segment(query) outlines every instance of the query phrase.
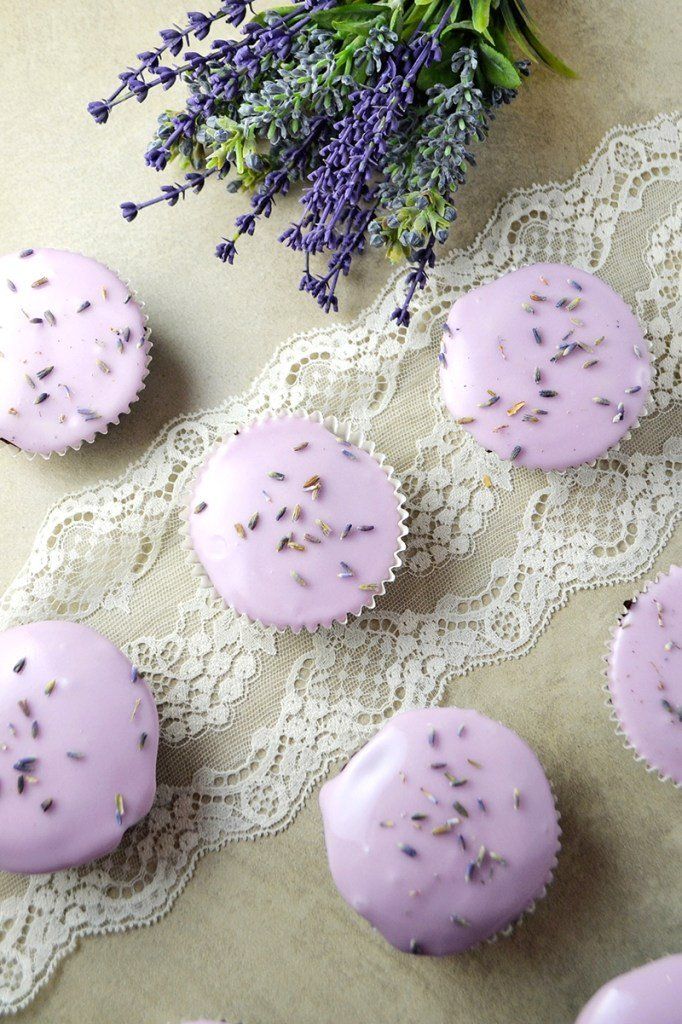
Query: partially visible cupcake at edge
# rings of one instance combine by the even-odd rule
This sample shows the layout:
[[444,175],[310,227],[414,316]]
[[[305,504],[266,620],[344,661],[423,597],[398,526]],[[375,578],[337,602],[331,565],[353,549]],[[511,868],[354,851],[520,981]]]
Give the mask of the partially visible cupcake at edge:
[[610,980],[594,995],[578,1016],[575,1024],[682,1024],[682,955],[678,954],[658,959]]
[[127,830],[145,817],[151,808],[156,790],[156,766],[160,726],[152,691],[128,658],[109,640],[83,624],[64,621],[43,621],[11,628],[0,634],[0,871],[35,875],[80,866],[115,851]]
[[682,785],[682,567],[673,565],[668,572],[662,574],[630,602],[613,633],[607,663],[608,692],[614,715],[627,743],[648,768],[678,786]]
[[0,259],[0,438],[25,452],[45,457],[79,447],[118,422],[137,399],[148,373],[151,345],[143,311],[127,285],[102,263],[74,252],[45,248],[28,248]]

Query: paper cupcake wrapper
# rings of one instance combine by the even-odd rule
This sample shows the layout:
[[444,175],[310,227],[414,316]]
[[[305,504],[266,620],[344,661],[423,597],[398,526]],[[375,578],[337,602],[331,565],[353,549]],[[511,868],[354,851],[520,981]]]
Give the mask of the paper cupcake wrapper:
[[[84,443],[93,444],[99,435],[106,435],[111,426],[117,426],[120,422],[121,417],[130,413],[132,407],[139,399],[146,386],[145,381],[148,376],[152,355],[151,330],[148,323],[148,317],[145,311],[146,305],[137,295],[127,279],[120,274],[118,270],[106,264],[101,264],[118,277],[128,290],[132,300],[136,303],[142,314],[143,321],[144,341],[147,346],[145,367],[139,386],[135,394],[126,407],[122,409],[115,418],[96,428],[95,432],[91,438],[85,438],[75,445],[66,445],[61,449],[45,453],[27,451],[12,442],[1,439],[12,450],[16,458],[22,457],[32,461],[37,458],[41,458],[47,461],[54,455],[62,457],[70,451],[79,451]],[[80,252],[78,253],[86,258],[95,259]]]
[[[637,763],[642,764],[648,773],[656,776],[659,781],[672,784],[676,789],[682,789],[682,782],[677,781],[654,765],[636,749],[624,729],[615,709],[610,686],[611,654],[617,631],[620,627],[622,612],[617,618],[616,623],[611,628],[608,639],[605,643],[606,652],[601,656],[604,666],[602,671],[603,677],[602,689],[605,695],[604,705],[609,712],[609,716],[615,727],[616,735],[621,738],[623,748],[631,753]],[[661,572],[653,579],[648,581],[645,585],[631,600],[631,605],[635,604],[639,597],[643,595],[667,573]]]
[[[408,534],[406,500],[392,466],[387,464],[385,454],[376,451],[375,443],[365,437],[362,431],[352,429],[348,424],[341,422],[334,416],[324,416],[319,410],[309,413],[302,410],[294,410],[284,414],[319,423],[341,440],[349,442],[370,455],[391,481],[398,504],[399,530],[393,561],[385,578],[379,582],[379,589],[368,595],[367,600],[357,613],[349,612],[333,619],[329,624],[321,623],[313,628],[302,626],[296,630],[289,626],[281,628],[267,623],[267,627],[279,634],[290,632],[297,634],[303,631],[314,633],[321,629],[332,628],[334,624],[345,625],[351,616],[356,617],[375,608],[376,600],[385,594],[387,585],[393,582],[396,573],[403,564],[403,553],[406,549],[405,539]],[[200,473],[216,451],[231,439],[227,437],[215,442],[211,449],[195,472],[185,495],[180,513],[182,546],[186,553],[190,567],[201,587],[213,591],[217,598],[239,618],[254,623],[264,624],[227,604],[215,588],[194,550],[189,533],[190,501]],[[241,431],[276,417],[281,414],[267,412],[237,429]]]

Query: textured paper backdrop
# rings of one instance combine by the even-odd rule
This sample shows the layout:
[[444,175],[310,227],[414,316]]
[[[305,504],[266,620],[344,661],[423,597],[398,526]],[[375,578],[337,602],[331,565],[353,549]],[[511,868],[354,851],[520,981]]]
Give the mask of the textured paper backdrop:
[[[453,680],[448,698],[504,720],[532,742],[556,784],[566,836],[556,884],[534,918],[511,940],[457,960],[437,962],[401,956],[382,944],[338,899],[328,878],[315,799],[283,836],[234,847],[207,859],[169,917],[153,928],[122,937],[89,940],[64,966],[21,1021],[69,1024],[102,1020],[110,1024],[161,1024],[206,1015],[259,1024],[379,1024],[409,1020],[440,1024],[571,1024],[580,1006],[603,980],[648,958],[682,949],[679,794],[648,777],[620,747],[603,708],[599,687],[604,634],[633,586],[577,594],[557,615],[535,650],[524,659]],[[41,243],[81,249],[119,269],[146,300],[156,346],[148,389],[131,417],[105,439],[71,457],[29,463],[0,451],[3,504],[0,539],[0,587],[8,583],[25,558],[41,518],[57,496],[118,473],[145,447],[168,417],[217,402],[242,388],[280,340],[323,317],[309,299],[296,291],[297,258],[270,243],[292,212],[288,203],[243,248],[237,267],[224,269],[212,256],[213,245],[244,202],[216,187],[172,210],[152,210],[128,227],[116,212],[119,200],[150,196],[162,181],[143,165],[142,153],[157,111],[173,102],[173,93],[119,111],[106,128],[97,129],[84,112],[85,102],[108,92],[118,70],[153,41],[155,29],[182,17],[184,5],[167,0],[134,0],[105,6],[92,0],[0,0],[3,176],[0,185],[0,251]],[[549,41],[582,73],[579,82],[567,83],[540,71],[518,101],[503,112],[460,199],[456,244],[467,244],[509,188],[569,176],[614,123],[640,121],[679,103],[681,37],[678,0],[532,1]],[[342,297],[342,316],[350,318],[372,297],[389,272],[380,259],[366,259]],[[682,561],[680,530],[656,566]]]

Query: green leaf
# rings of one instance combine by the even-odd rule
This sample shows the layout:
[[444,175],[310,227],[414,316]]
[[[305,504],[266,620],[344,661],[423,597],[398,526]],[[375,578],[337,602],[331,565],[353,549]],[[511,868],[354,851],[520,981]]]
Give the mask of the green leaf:
[[520,30],[539,58],[544,64],[556,73],[565,77],[577,79],[577,73],[554,54],[545,46],[526,23],[520,24]]
[[[281,6],[269,8],[267,13],[275,13],[282,16],[290,14],[292,10],[291,4],[286,6]],[[261,11],[254,15],[250,20],[260,25],[265,25],[265,11]]]
[[354,3],[344,7],[315,12],[311,16],[312,20],[319,26],[329,28],[333,27],[335,22],[351,21],[355,22],[380,20],[381,15],[390,15],[392,9],[385,5],[369,3]]
[[516,11],[536,35],[539,35],[539,29],[533,20],[524,1],[525,0],[511,0]]
[[367,38],[368,33],[371,22],[369,20],[359,21],[352,21],[335,19],[331,26],[342,39],[346,39],[359,37],[358,45]]
[[493,40],[488,29],[479,32],[475,27],[471,18],[459,21],[454,21],[448,24],[441,35],[444,37],[452,31],[456,31],[468,32],[481,35],[492,44]]
[[496,50],[504,55],[509,61],[513,63],[514,57],[513,53],[509,44],[503,28],[499,25],[491,24],[491,32]]
[[478,47],[481,59],[481,64],[487,80],[493,85],[510,89],[518,88],[521,83],[521,78],[513,64],[508,58],[498,51],[482,41]]
[[488,27],[490,16],[490,0],[471,0],[472,16],[473,25],[476,31],[481,33],[485,32]]
[[529,18],[525,12],[525,5],[523,5],[523,13],[519,15],[519,0],[502,0],[501,9],[505,25],[510,35],[522,51],[532,60],[538,60],[555,72],[565,77],[576,78],[578,74],[546,48],[529,25]]
[[534,61],[537,59],[536,55],[528,45],[527,41],[520,31],[509,5],[508,0],[502,0],[501,7],[502,14],[506,29],[513,40],[525,56]]

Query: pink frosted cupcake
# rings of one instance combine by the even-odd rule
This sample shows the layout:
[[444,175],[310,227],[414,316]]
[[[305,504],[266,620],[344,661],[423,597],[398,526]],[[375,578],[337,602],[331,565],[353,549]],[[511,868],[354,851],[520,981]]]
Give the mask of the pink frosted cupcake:
[[353,437],[333,419],[298,414],[279,416],[256,422],[215,449],[198,473],[192,489],[187,515],[188,544],[200,575],[212,585],[228,606],[253,621],[297,632],[331,625],[372,606],[401,563],[407,516],[392,471],[371,445]]
[[97,433],[105,433],[136,400],[148,372],[150,349],[144,314],[127,287],[111,270],[94,260],[73,252],[53,249],[27,249],[0,259],[0,438],[26,452],[49,456],[94,440]]
[[614,632],[607,667],[609,696],[617,722],[628,744],[651,771],[656,771],[662,779],[671,779],[678,786],[682,784],[682,567],[672,566],[669,574],[662,574],[631,602]]
[[600,989],[583,1009],[576,1020],[576,1024],[682,1024],[682,955],[673,955],[654,961],[611,980]]
[[392,718],[321,791],[320,798],[329,864],[336,885],[344,899],[400,951],[430,955],[458,954],[508,929],[543,896],[553,874],[560,846],[560,832],[552,789],[534,753],[516,733],[472,710],[444,708],[405,712]]
[[0,635],[0,871],[29,874],[50,872],[87,863],[117,849],[126,830],[150,812],[156,789],[156,762],[159,732],[157,712],[152,693],[128,659],[108,640],[85,625],[61,621],[45,621],[9,629]]
[[440,376],[444,398],[451,415],[486,449],[525,467],[559,471],[596,460],[628,434],[643,414],[652,379],[649,351],[640,327],[625,301],[599,278],[569,265],[545,263],[525,267],[467,293],[455,302],[446,322],[440,361]]

